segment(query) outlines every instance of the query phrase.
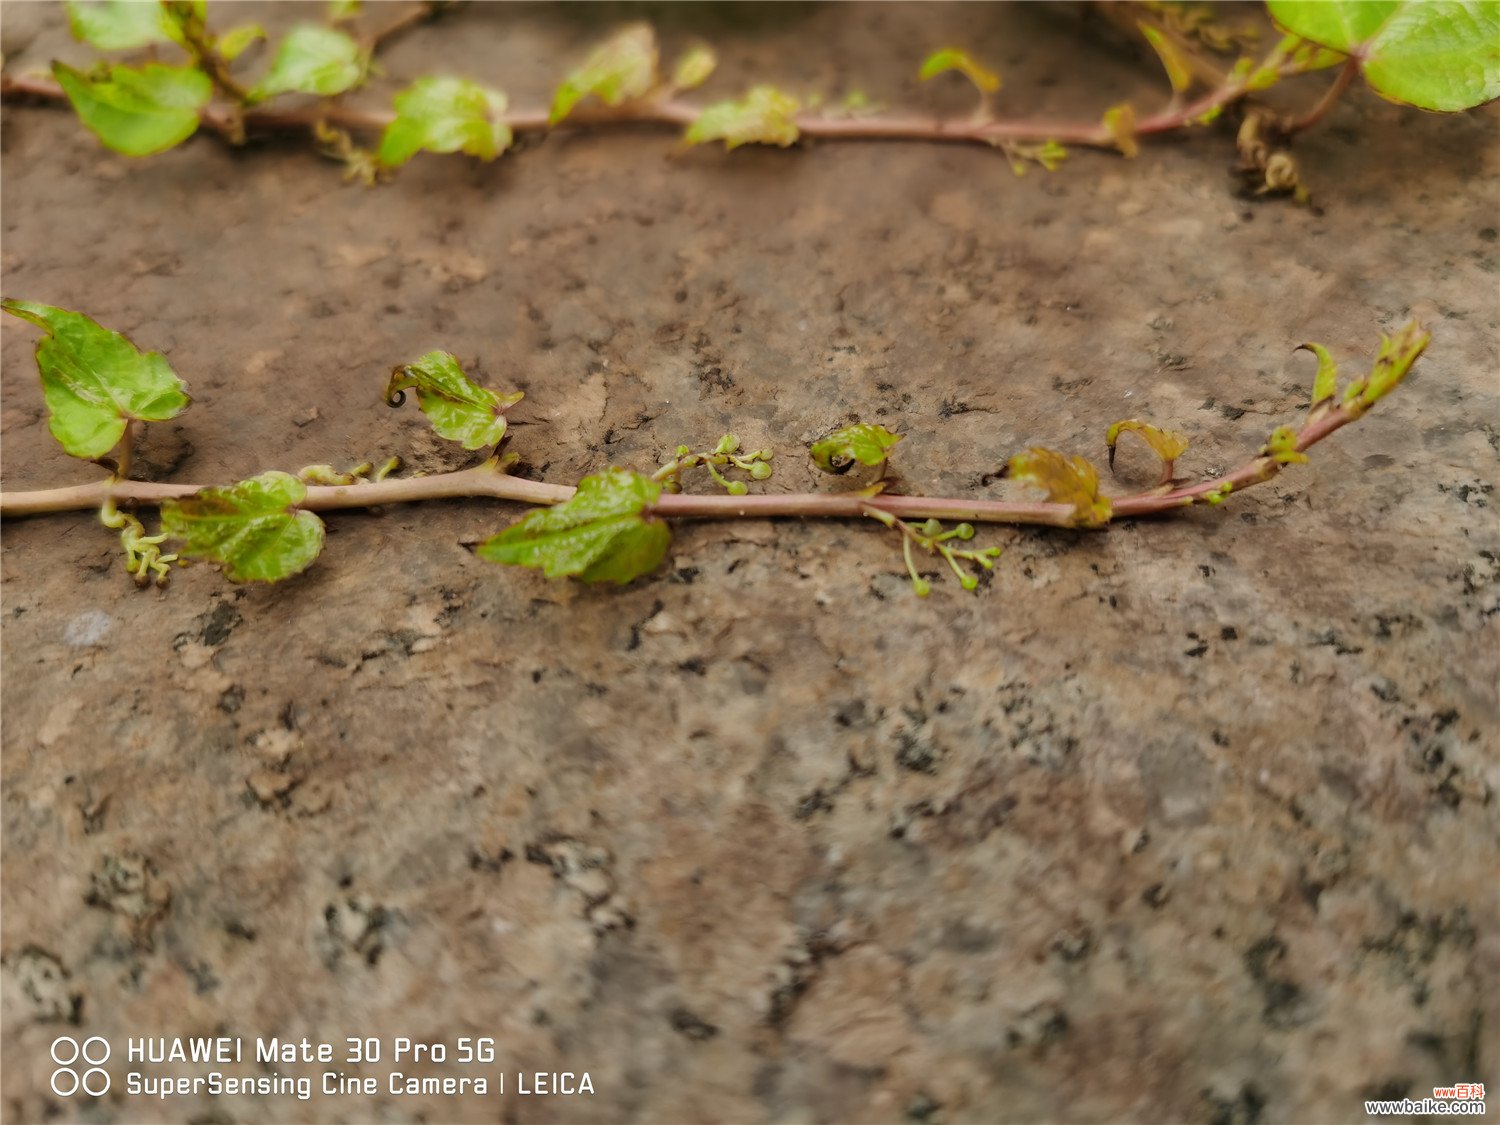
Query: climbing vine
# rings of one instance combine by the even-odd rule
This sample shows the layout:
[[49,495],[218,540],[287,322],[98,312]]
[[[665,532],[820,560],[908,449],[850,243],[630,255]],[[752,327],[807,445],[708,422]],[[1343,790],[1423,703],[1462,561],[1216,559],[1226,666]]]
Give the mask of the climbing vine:
[[[941,142],[986,145],[1002,152],[1018,175],[1035,166],[1054,171],[1075,147],[1110,149],[1133,158],[1145,138],[1209,126],[1234,109],[1240,168],[1256,192],[1307,195],[1289,150],[1293,136],[1317,123],[1358,74],[1383,97],[1431,110],[1458,111],[1500,97],[1500,0],[1268,0],[1269,14],[1285,34],[1261,50],[1255,26],[1226,19],[1213,5],[1152,0],[1138,4],[1101,4],[1098,9],[1157,55],[1168,81],[1163,105],[1152,110],[1127,103],[1103,107],[1095,121],[1052,121],[1010,116],[1001,74],[959,47],[941,46],[913,69],[921,81],[968,81],[978,96],[970,115],[942,120],[888,111],[857,89],[835,97],[794,93],[767,80],[741,94],[701,103],[684,97],[712,80],[717,58],[709,46],[693,46],[664,68],[655,31],[642,22],[617,29],[563,76],[547,108],[512,109],[506,94],[481,80],[445,75],[419,76],[394,96],[390,110],[355,108],[343,100],[369,76],[377,51],[394,37],[452,7],[436,0],[411,5],[383,24],[347,0],[326,5],[321,22],[301,22],[273,44],[259,24],[211,27],[207,0],[67,0],[72,35],[107,55],[145,51],[181,55],[176,62],[101,60],[85,70],[54,61],[50,74],[3,75],[4,96],[66,102],[105,146],[131,157],[163,153],[204,129],[237,146],[263,132],[303,132],[353,178],[374,184],[423,152],[495,160],[523,137],[561,129],[653,124],[679,130],[684,144],[793,146],[806,139]],[[1255,96],[1277,83],[1334,68],[1338,71],[1307,111],[1287,117],[1255,103]]]
[[[177,417],[191,402],[182,381],[165,359],[77,312],[6,298],[0,307],[43,331],[35,353],[51,432],[67,454],[102,465],[110,474],[90,484],[28,492],[0,492],[0,517],[97,508],[105,526],[119,531],[126,569],[140,585],[165,584],[173,568],[197,559],[219,565],[231,581],[280,581],[307,569],[325,546],[320,511],[459,497],[481,497],[533,505],[533,510],[475,547],[479,558],[591,583],[626,583],[653,573],[670,551],[672,520],[790,517],[871,520],[897,534],[914,590],[925,597],[932,584],[918,567],[918,554],[940,558],[966,590],[975,590],[1001,554],[1001,547],[968,548],[979,524],[1027,524],[1098,530],[1120,520],[1163,515],[1201,504],[1216,505],[1307,460],[1307,450],[1367,412],[1405,377],[1430,340],[1415,320],[1383,339],[1370,371],[1339,390],[1338,364],[1320,344],[1303,344],[1318,360],[1307,416],[1301,426],[1280,425],[1243,465],[1229,473],[1196,482],[1176,478],[1175,466],[1188,450],[1187,437],[1135,418],[1118,421],[1104,435],[1112,466],[1115,444],[1127,433],[1140,438],[1163,463],[1157,486],[1121,497],[1104,493],[1097,468],[1084,457],[1035,446],[1010,456],[1003,475],[1043,492],[1043,500],[907,496],[890,491],[883,469],[904,436],[878,424],[856,423],[814,442],[807,453],[816,467],[834,476],[859,470],[874,477],[838,492],[750,494],[772,476],[773,450],[746,451],[733,433],[697,454],[679,444],[654,471],[609,465],[569,486],[522,479],[507,472],[516,457],[500,450],[507,437],[505,413],[523,397],[475,385],[452,354],[435,351],[393,369],[383,396],[392,407],[404,406],[408,390],[438,435],[484,457],[478,465],[452,472],[402,478],[395,459],[375,470],[367,464],[343,473],[324,463],[292,473],[272,470],[239,482],[212,486],[142,482],[130,477],[131,455],[140,426]],[[684,485],[699,468],[723,494],[687,493]],[[151,535],[132,508],[158,506],[161,531]]]

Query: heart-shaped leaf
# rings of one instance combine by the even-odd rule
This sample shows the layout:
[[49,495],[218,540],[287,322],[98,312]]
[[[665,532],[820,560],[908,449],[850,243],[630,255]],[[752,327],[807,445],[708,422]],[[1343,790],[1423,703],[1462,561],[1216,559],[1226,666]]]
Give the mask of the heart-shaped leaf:
[[727,151],[747,143],[763,143],[786,147],[795,143],[800,135],[795,118],[801,106],[797,99],[774,87],[762,85],[751,89],[743,100],[720,102],[705,108],[685,132],[684,140],[688,145],[723,139]]
[[152,155],[174,147],[192,135],[200,123],[200,111],[211,101],[213,86],[207,75],[192,67],[173,67],[149,62],[140,68],[113,65],[98,76],[81,72],[59,62],[53,62],[53,73],[84,125],[109,148],[129,156]]
[[434,351],[412,363],[394,369],[384,396],[391,405],[398,406],[403,402],[406,388],[416,389],[420,408],[441,437],[461,443],[466,449],[474,450],[499,444],[506,431],[505,411],[525,397],[522,391],[504,397],[475,384],[465,375],[456,357],[449,353]]
[[1386,98],[1430,110],[1461,111],[1500,97],[1500,0],[1269,0],[1270,14],[1281,27],[1297,36],[1354,57],[1371,88]]
[[70,29],[74,38],[103,51],[130,50],[156,43],[181,41],[177,22],[161,3],[136,0],[109,0],[85,3],[78,0],[68,0],[66,6]]
[[611,581],[624,584],[657,568],[672,542],[669,526],[645,511],[660,498],[661,486],[642,474],[613,468],[581,480],[572,498],[550,509],[538,509],[476,548],[476,554],[487,561],[541,569],[549,577],[572,576],[588,583]]
[[302,93],[330,96],[344,92],[360,84],[364,79],[368,60],[354,39],[340,30],[314,25],[301,25],[292,29],[280,44],[268,72],[250,93],[250,101],[261,101],[281,93]]
[[507,105],[506,95],[463,79],[447,77],[422,77],[394,97],[397,118],[384,130],[379,149],[380,162],[394,168],[422,150],[438,153],[462,152],[491,161],[512,144],[512,131],[501,119]]
[[903,437],[878,424],[859,423],[836,430],[811,445],[811,459],[825,473],[840,474],[848,472],[856,462],[868,466],[878,465],[886,461],[891,450]]
[[104,456],[120,441],[130,420],[161,421],[174,417],[191,402],[177,376],[160,352],[141,353],[125,336],[105,328],[82,314],[31,302],[5,299],[0,308],[37,326],[49,333],[36,347],[36,357],[48,411],[50,432],[70,455],[91,460]]
[[183,542],[179,554],[220,563],[231,582],[279,581],[305,570],[321,552],[325,535],[323,522],[313,513],[296,509],[306,496],[306,485],[292,475],[274,470],[223,488],[208,488],[184,499],[164,501],[161,510],[163,532]]
[[633,24],[622,29],[595,49],[580,67],[569,73],[555,95],[549,115],[549,124],[555,125],[565,119],[583,98],[593,95],[609,106],[617,106],[631,99],[642,97],[653,89],[657,82],[658,52],[654,32],[648,24]]

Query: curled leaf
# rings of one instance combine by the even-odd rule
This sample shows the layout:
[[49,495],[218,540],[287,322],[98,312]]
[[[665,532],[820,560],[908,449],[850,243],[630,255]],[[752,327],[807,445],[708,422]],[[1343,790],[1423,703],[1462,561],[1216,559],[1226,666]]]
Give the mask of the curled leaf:
[[1347,388],[1343,397],[1343,408],[1354,418],[1359,417],[1400,383],[1430,342],[1431,336],[1418,321],[1412,320],[1391,336],[1382,335],[1380,348],[1370,374],[1354,382]]
[[1128,103],[1123,103],[1107,109],[1102,119],[1102,125],[1119,151],[1128,159],[1138,156],[1139,148],[1136,138],[1136,117],[1133,107]]
[[717,65],[716,53],[703,45],[690,49],[681,56],[675,66],[671,86],[678,91],[696,88],[701,85],[711,76]]
[[1190,62],[1176,42],[1157,29],[1143,22],[1139,22],[1137,26],[1158,56],[1166,72],[1174,94],[1180,94],[1189,89],[1192,83],[1192,70]]
[[1492,0],[1269,0],[1270,16],[1284,29],[1311,42],[1356,58],[1367,82],[1381,97],[1431,110],[1460,111],[1500,97],[1500,4]]
[[1161,429],[1146,422],[1134,419],[1128,419],[1114,422],[1107,430],[1106,438],[1109,466],[1113,470],[1115,460],[1117,439],[1122,432],[1136,433],[1162,461],[1164,479],[1170,479],[1174,462],[1188,449],[1189,441],[1183,434],[1174,431]]
[[198,128],[201,110],[209,103],[214,88],[208,76],[192,66],[174,67],[149,62],[139,68],[112,66],[98,75],[86,74],[59,62],[53,62],[53,73],[84,125],[109,148],[129,156],[153,155],[171,148],[190,137]]
[[409,364],[395,368],[386,388],[385,398],[393,407],[404,403],[406,388],[416,389],[419,406],[440,436],[461,443],[465,449],[474,450],[499,444],[506,431],[505,411],[525,397],[523,392],[502,396],[475,384],[465,375],[457,359],[450,353],[434,351]]
[[818,468],[826,473],[841,474],[848,472],[856,462],[868,466],[880,465],[888,459],[890,451],[903,437],[878,424],[858,423],[835,431],[811,445],[811,458]]
[[762,143],[788,147],[800,137],[795,117],[801,107],[797,99],[772,86],[761,85],[751,89],[742,100],[720,102],[705,108],[684,134],[684,141],[689,145],[722,139],[728,151],[747,143]]
[[948,71],[958,71],[966,77],[984,94],[993,93],[1001,88],[1001,79],[999,75],[977,63],[967,52],[956,48],[945,48],[935,52],[925,60],[919,72],[919,79],[926,80]]
[[156,43],[180,41],[177,22],[166,8],[159,3],[136,0],[107,0],[101,3],[68,0],[66,7],[71,34],[78,40],[103,51],[130,50]]
[[249,94],[249,101],[258,102],[281,93],[302,93],[330,96],[342,93],[360,84],[365,78],[368,59],[356,41],[344,32],[333,28],[304,24],[293,28],[279,45],[268,72]]
[[288,473],[271,471],[224,488],[208,488],[184,499],[163,501],[161,511],[163,532],[182,541],[181,555],[206,559],[220,564],[231,582],[276,582],[305,570],[320,553],[324,540],[324,524],[315,514],[296,508],[306,498],[306,485]]
[[648,24],[632,24],[622,29],[596,48],[579,68],[569,73],[555,94],[549,115],[549,124],[555,125],[565,119],[583,98],[592,95],[611,107],[648,94],[657,84],[658,51],[654,32]]
[[534,510],[505,530],[478,546],[475,553],[486,561],[541,569],[548,577],[571,576],[587,583],[611,581],[624,584],[657,568],[671,543],[671,529],[648,511],[660,497],[661,486],[644,475],[613,467],[601,473],[583,478],[572,498],[551,508]]
[[1099,480],[1096,468],[1082,456],[1069,457],[1051,449],[1035,447],[1013,456],[1007,464],[1006,475],[1011,478],[1036,484],[1046,490],[1049,502],[1074,505],[1073,524],[1080,527],[1099,527],[1108,523],[1112,511],[1109,499],[1098,494]]
[[1327,349],[1317,343],[1302,343],[1296,350],[1307,350],[1313,353],[1319,361],[1312,392],[1311,407],[1315,411],[1322,405],[1335,397],[1337,390],[1338,366]]
[[421,150],[437,153],[461,152],[491,161],[512,144],[513,132],[502,119],[508,103],[504,94],[469,81],[450,77],[423,77],[395,96],[394,105],[397,115],[382,135],[378,153],[380,162],[387,167],[400,166]]
[[101,458],[118,444],[130,420],[161,421],[174,417],[191,402],[177,376],[160,352],[140,352],[125,336],[105,328],[82,314],[36,303],[7,299],[0,303],[4,310],[43,329],[48,334],[36,347],[36,357],[48,411],[50,432],[70,455],[87,459]]

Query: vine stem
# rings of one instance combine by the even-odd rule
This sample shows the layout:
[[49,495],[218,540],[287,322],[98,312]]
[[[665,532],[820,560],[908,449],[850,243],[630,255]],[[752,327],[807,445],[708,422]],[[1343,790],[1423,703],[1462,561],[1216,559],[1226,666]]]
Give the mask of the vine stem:
[[[747,519],[777,517],[862,518],[872,508],[902,519],[1074,527],[1074,506],[1066,503],[1001,501],[976,498],[944,498],[847,492],[741,496],[662,494],[651,509],[656,516],[678,519]],[[481,465],[455,472],[337,486],[309,486],[299,508],[314,511],[365,508],[395,503],[464,498],[488,498],[538,505],[559,504],[574,495],[573,487],[527,480],[507,474],[494,459]],[[193,495],[209,485],[164,484],[109,478],[78,485],[44,490],[0,492],[0,518],[100,508],[106,501],[151,506]],[[1112,518],[1136,518],[1165,514],[1200,502],[1206,495],[1229,485],[1233,494],[1275,477],[1281,466],[1268,455],[1260,455],[1227,475],[1165,491],[1158,489],[1112,500]],[[1304,451],[1354,419],[1343,407],[1331,408],[1307,424],[1299,434],[1296,450]]]
[[1347,88],[1359,69],[1360,60],[1352,55],[1341,68],[1336,79],[1316,104],[1304,114],[1285,123],[1283,127],[1287,133],[1297,133],[1312,127],[1323,119]]
[[[801,137],[810,139],[915,141],[996,145],[1008,142],[1056,142],[1099,148],[1115,148],[1115,137],[1103,124],[1019,119],[1005,120],[942,119],[913,115],[838,117],[806,114],[795,119]],[[380,132],[394,120],[393,112],[360,109],[330,101],[292,109],[205,106],[200,115],[203,126],[235,141],[241,128],[250,133],[304,130],[319,122],[357,132]],[[698,118],[702,108],[676,99],[646,100],[616,108],[598,107],[575,110],[561,126],[550,126],[546,109],[510,112],[497,119],[518,135],[547,133],[557,129],[641,125],[659,125],[682,129]],[[1170,107],[1136,122],[1136,136],[1161,134],[1185,127],[1206,114],[1238,101],[1250,91],[1242,83],[1231,82],[1182,107]],[[0,79],[0,97],[27,97],[65,103],[66,95],[58,84],[47,77],[2,75]],[[1297,73],[1295,66],[1283,66],[1283,74]]]
[[372,55],[395,38],[437,15],[435,5],[425,0],[395,18],[385,25],[371,32],[363,41],[367,53]]

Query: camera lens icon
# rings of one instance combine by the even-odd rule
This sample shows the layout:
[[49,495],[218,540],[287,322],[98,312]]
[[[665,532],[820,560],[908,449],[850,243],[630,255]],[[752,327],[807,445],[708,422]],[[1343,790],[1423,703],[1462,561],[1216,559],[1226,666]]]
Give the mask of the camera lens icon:
[[50,1083],[52,1091],[59,1097],[70,1097],[81,1091],[90,1096],[98,1097],[108,1092],[111,1081],[110,1075],[101,1065],[109,1059],[111,1052],[109,1043],[102,1036],[91,1036],[81,1042],[69,1036],[59,1036],[51,1045],[51,1059],[59,1065],[52,1075]]

